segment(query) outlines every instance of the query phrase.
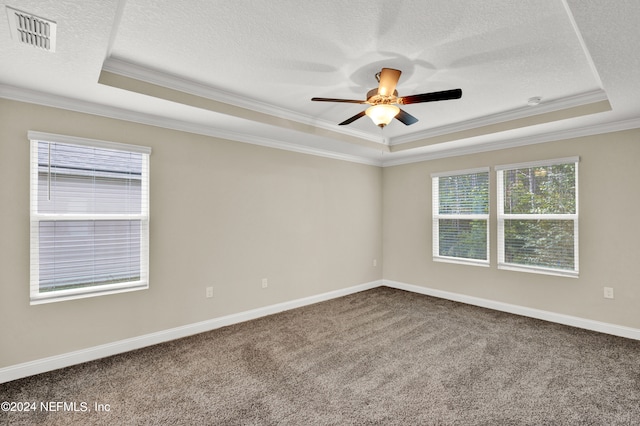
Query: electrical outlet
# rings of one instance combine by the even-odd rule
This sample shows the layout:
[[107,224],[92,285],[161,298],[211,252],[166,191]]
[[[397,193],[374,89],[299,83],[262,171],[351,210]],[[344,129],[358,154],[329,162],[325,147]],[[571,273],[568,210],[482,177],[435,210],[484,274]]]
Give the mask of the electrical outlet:
[[609,287],[604,287],[604,298],[613,299],[614,299],[614,292],[613,288]]
[[262,281],[262,287],[263,289],[268,287],[268,280],[267,278],[263,278]]
[[377,259],[373,259],[373,261],[372,266],[375,267],[377,266]]
[[212,298],[213,296],[213,287],[206,287],[206,298]]

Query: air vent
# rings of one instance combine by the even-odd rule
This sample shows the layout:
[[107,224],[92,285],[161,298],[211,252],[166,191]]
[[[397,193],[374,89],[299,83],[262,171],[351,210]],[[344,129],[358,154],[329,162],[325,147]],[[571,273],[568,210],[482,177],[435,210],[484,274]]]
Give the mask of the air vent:
[[7,5],[6,9],[12,36],[17,41],[51,52],[55,52],[56,42],[56,23],[52,21],[24,12],[12,8]]

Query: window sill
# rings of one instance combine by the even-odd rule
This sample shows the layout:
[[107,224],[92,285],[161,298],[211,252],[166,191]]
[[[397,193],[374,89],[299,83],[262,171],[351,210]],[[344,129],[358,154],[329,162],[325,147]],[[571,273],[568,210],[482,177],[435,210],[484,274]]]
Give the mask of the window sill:
[[448,257],[434,256],[433,259],[434,262],[450,263],[468,265],[473,266],[490,267],[490,264],[488,260],[477,260],[461,258]]
[[521,272],[549,275],[574,278],[579,278],[579,272],[571,270],[564,270],[547,268],[539,267],[530,267],[521,265],[502,263],[503,264],[498,263],[498,269],[505,270]]
[[148,289],[149,286],[147,282],[138,281],[121,284],[107,285],[91,288],[85,288],[37,293],[31,295],[30,305],[37,305],[93,297]]

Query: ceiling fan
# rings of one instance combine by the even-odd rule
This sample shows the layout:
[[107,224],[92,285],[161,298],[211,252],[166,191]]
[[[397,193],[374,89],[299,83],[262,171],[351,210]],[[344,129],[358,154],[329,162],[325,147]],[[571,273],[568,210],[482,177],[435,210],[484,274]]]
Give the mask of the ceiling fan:
[[382,68],[381,72],[376,74],[376,78],[379,82],[378,88],[370,90],[367,94],[367,100],[356,100],[313,97],[311,101],[333,102],[367,104],[371,105],[369,108],[338,124],[341,125],[347,125],[367,114],[379,127],[383,127],[389,124],[394,117],[406,125],[410,125],[416,123],[418,119],[395,105],[402,105],[456,99],[462,98],[462,89],[455,89],[443,91],[412,95],[404,97],[398,97],[398,93],[396,87],[401,74],[400,70],[388,68]]

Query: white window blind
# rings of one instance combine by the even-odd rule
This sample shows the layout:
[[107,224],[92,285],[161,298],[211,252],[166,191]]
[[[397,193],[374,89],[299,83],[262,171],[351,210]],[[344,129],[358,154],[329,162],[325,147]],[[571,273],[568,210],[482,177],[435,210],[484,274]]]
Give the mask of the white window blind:
[[31,304],[148,288],[149,180],[149,148],[30,132],[31,146]]
[[489,168],[478,169],[432,175],[432,197],[433,205],[432,209],[433,225],[433,259],[437,261],[445,261],[489,266]]
[[498,267],[502,269],[512,269],[533,272],[570,276],[578,276],[578,157],[572,157],[546,161],[500,166],[496,167],[498,187]]

